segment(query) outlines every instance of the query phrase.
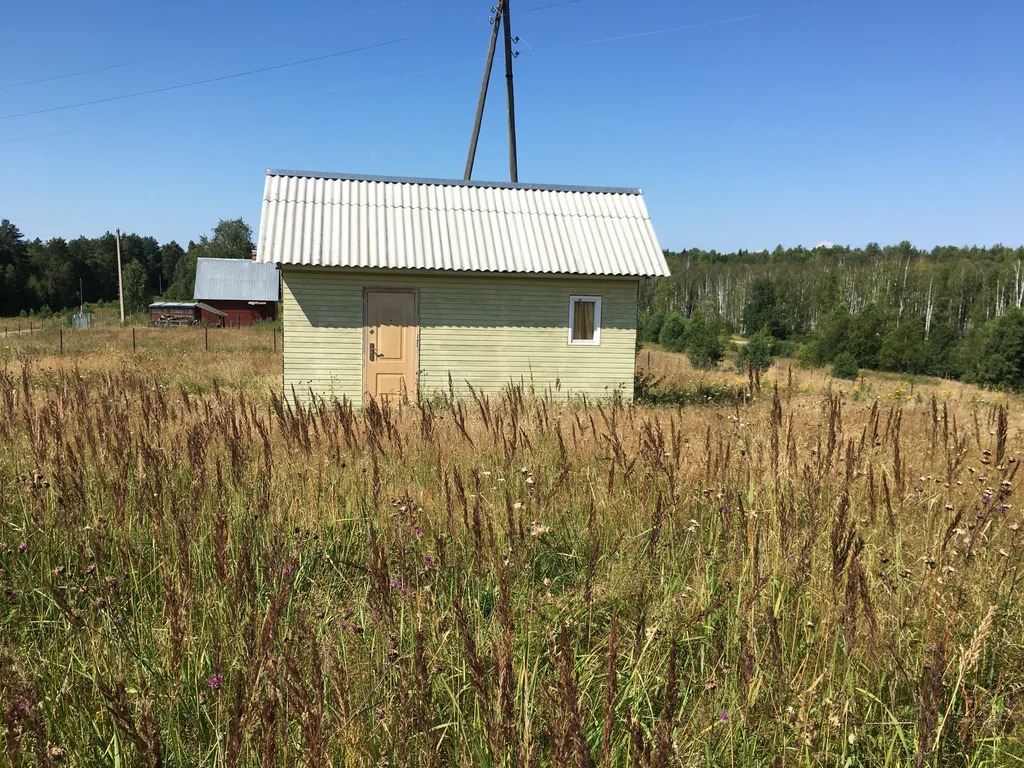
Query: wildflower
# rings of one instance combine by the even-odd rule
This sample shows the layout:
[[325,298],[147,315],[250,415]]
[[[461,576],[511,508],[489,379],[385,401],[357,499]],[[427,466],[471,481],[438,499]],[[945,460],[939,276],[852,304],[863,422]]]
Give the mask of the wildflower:
[[417,536],[422,536],[424,532],[423,528],[421,526],[417,525],[413,528],[414,532]]
[[390,587],[393,589],[397,589],[401,586],[399,581],[398,580],[394,578],[390,580]]
[[18,546],[18,552],[23,554],[28,551],[28,546],[26,542],[22,541]]
[[530,535],[534,537],[538,537],[544,534],[551,532],[552,528],[549,526],[544,525],[537,521],[533,521],[529,530]]
[[24,698],[20,700],[17,706],[19,711],[26,712],[31,709],[32,703],[28,698]]
[[224,681],[223,675],[219,673],[216,673],[208,679],[208,684],[211,689],[217,692],[221,687]]
[[287,576],[292,574],[294,567],[292,564],[285,564],[282,569],[282,575]]
[[727,711],[722,711],[718,714],[720,719],[723,723],[727,723],[729,719],[729,715]]

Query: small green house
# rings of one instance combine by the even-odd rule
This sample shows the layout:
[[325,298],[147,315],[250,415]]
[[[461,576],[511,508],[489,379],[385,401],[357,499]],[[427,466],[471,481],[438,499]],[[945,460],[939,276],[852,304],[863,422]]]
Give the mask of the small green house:
[[639,279],[670,274],[639,189],[500,183],[269,170],[266,177],[257,259],[281,266],[285,391],[362,402],[367,398],[415,397],[454,387],[458,394],[468,394],[468,387],[491,392],[519,382],[553,398],[632,396]]

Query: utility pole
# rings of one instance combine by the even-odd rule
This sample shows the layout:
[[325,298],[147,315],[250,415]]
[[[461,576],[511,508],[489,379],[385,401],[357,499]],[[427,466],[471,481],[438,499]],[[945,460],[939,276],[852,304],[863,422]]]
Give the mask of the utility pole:
[[472,175],[479,135],[492,69],[499,27],[501,24],[505,0],[499,0],[494,12],[492,29],[486,62],[481,86],[467,161],[464,174],[464,180],[469,180]]
[[80,276],[80,315],[84,313],[84,295],[82,287],[82,279]]
[[510,25],[510,15],[509,0],[503,0],[502,7],[502,13],[504,28],[505,68],[508,116],[509,153],[510,181],[514,183],[518,182],[514,95],[512,62],[513,58],[512,45],[513,40]]
[[117,257],[118,279],[119,295],[120,317],[120,322],[123,324],[125,320],[125,316],[123,294],[122,271],[121,266],[120,236],[119,227],[116,231],[116,247]]

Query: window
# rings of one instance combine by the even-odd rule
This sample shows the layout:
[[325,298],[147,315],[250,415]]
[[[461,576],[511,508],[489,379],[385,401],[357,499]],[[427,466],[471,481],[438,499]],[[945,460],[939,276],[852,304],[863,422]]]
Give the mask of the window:
[[568,344],[573,345],[600,345],[601,314],[601,296],[571,296],[569,306],[569,327]]

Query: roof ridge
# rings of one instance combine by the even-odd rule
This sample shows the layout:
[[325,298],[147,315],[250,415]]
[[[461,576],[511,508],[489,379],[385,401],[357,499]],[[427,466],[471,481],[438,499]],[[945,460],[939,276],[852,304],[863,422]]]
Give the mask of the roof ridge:
[[643,195],[642,189],[631,187],[572,185],[538,183],[509,182],[419,177],[411,177],[350,173],[324,172],[282,169],[267,169],[266,176],[309,178],[331,180],[363,181],[442,186],[459,186],[544,191],[557,191],[585,193]]

